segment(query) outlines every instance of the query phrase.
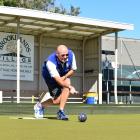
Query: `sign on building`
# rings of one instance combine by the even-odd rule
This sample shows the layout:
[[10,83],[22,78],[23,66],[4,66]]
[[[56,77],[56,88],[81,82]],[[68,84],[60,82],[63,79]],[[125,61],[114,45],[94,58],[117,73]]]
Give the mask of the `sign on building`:
[[[0,32],[0,79],[11,80],[16,80],[17,74],[17,34]],[[20,79],[22,80],[33,81],[34,77],[34,36],[28,35],[20,35]]]

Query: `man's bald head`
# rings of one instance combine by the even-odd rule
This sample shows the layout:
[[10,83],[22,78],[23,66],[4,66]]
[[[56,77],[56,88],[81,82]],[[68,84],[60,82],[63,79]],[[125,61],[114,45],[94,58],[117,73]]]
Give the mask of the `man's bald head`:
[[57,56],[60,61],[64,63],[64,61],[65,63],[68,57],[68,50],[67,46],[63,45],[59,45],[57,48],[56,53]]
[[58,49],[56,50],[58,54],[62,54],[66,52],[68,52],[68,48],[64,45],[60,45],[56,48]]

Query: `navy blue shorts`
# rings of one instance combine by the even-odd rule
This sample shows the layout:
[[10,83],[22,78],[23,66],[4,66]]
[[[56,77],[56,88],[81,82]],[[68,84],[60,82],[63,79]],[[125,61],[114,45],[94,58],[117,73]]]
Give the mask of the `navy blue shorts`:
[[60,95],[62,91],[62,87],[56,83],[52,83],[54,84],[48,82],[48,80],[46,83],[48,87],[49,91],[51,95],[54,99],[60,96]]
[[50,94],[54,99],[60,96],[62,90],[62,86],[59,85],[54,79],[55,78],[50,77],[47,73],[47,71],[46,66],[44,66],[42,71],[42,75],[48,87]]
[[49,80],[51,79],[46,79],[44,78],[45,81],[48,87],[50,94],[54,99],[60,96],[60,95],[62,91],[62,87],[58,84],[57,83],[54,79]]

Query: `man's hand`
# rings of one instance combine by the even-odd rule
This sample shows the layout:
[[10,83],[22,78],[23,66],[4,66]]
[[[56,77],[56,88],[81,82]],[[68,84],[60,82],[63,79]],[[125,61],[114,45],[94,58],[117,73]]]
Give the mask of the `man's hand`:
[[76,91],[76,89],[72,86],[70,86],[70,93],[73,94],[78,94],[80,92]]
[[62,76],[61,78],[63,81],[66,80],[67,77],[66,76]]

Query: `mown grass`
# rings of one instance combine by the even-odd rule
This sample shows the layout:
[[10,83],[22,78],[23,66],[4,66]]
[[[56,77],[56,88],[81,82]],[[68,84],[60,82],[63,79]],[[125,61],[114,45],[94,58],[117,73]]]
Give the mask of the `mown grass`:
[[21,116],[19,116],[13,117],[15,116],[9,117],[11,116],[1,116],[0,119],[0,139],[3,140],[58,140],[56,139],[63,140],[138,140],[140,137],[140,114],[95,114],[91,115],[87,115],[88,118],[86,122],[79,122],[77,116],[78,115],[70,115],[69,117],[69,121],[64,121],[56,120],[54,115],[51,115],[47,116],[48,118],[41,120],[33,119],[16,119]]

